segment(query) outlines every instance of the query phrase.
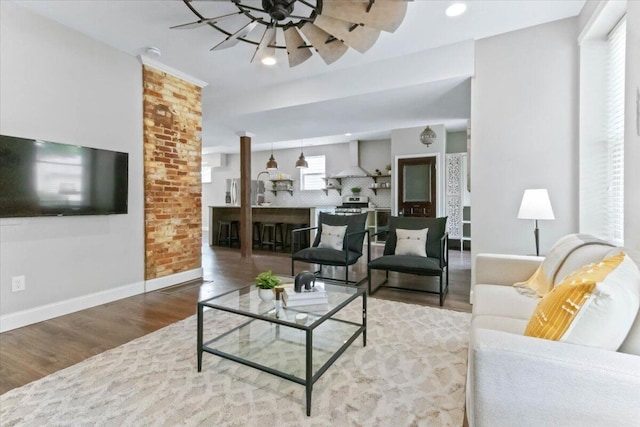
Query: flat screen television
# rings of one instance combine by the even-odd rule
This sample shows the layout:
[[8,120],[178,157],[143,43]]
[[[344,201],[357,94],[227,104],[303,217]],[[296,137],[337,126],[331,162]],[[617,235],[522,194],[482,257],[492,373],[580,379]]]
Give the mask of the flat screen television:
[[128,205],[128,153],[119,152],[51,142],[0,135],[0,217],[25,217],[48,216],[127,214]]

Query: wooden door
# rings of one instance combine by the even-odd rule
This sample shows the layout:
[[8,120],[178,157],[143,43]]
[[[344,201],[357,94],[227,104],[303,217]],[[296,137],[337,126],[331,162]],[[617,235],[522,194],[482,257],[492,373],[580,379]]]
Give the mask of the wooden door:
[[399,215],[414,217],[436,217],[436,156],[428,157],[401,159],[398,160],[398,210]]

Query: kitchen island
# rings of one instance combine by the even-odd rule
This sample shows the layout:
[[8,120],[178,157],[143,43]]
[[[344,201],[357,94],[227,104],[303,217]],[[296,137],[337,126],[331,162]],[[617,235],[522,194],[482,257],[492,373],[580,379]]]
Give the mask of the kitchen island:
[[[298,224],[307,224],[312,227],[317,226],[317,214],[320,208],[312,207],[289,207],[267,206],[252,206],[252,222],[271,223]],[[229,221],[239,220],[240,216],[240,206],[228,205],[221,205],[217,206],[209,206],[209,229],[208,236],[209,246],[217,245],[218,221],[222,220]],[[315,238],[315,234],[312,230],[311,239]]]

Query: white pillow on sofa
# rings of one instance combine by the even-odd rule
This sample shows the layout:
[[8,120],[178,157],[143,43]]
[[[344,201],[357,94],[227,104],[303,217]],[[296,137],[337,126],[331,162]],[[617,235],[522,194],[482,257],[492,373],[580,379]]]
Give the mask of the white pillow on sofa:
[[322,229],[320,239],[318,246],[320,248],[328,248],[336,250],[343,250],[344,237],[346,233],[347,225],[341,226],[333,226],[325,224],[322,224]]
[[423,229],[416,230],[400,229],[396,229],[396,237],[397,239],[395,251],[395,255],[412,255],[424,257],[427,257],[426,250],[426,243],[428,231],[428,227]]

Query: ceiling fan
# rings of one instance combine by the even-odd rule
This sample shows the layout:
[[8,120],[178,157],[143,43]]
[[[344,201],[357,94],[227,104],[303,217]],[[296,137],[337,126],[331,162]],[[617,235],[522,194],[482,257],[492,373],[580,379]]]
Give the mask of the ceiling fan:
[[[370,49],[376,42],[381,31],[393,32],[401,25],[406,13],[408,0],[230,0],[224,2],[235,5],[235,11],[211,18],[207,18],[194,7],[191,0],[183,0],[184,4],[198,17],[197,21],[170,27],[174,29],[189,29],[208,26],[222,33],[226,38],[210,49],[214,51],[232,47],[242,41],[257,46],[251,61],[256,59],[267,65],[276,64],[275,49],[286,49],[290,68],[296,66],[311,58],[313,47],[327,65],[333,63],[345,54],[349,47],[363,53]],[[283,34],[284,44],[278,44],[279,32]],[[260,25],[265,27],[263,33],[255,29]],[[204,0],[199,3],[212,3]]]

